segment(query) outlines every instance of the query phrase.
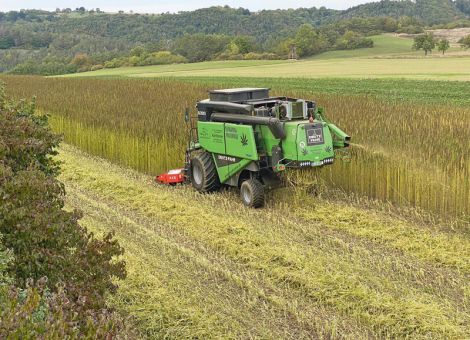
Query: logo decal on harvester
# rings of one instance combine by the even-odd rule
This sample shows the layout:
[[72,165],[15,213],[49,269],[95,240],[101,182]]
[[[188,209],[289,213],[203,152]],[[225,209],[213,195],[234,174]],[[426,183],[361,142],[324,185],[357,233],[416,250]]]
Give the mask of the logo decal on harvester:
[[217,167],[221,167],[233,164],[239,163],[241,160],[240,158],[223,155],[218,154],[216,157],[216,161]]
[[307,143],[308,146],[312,146],[319,145],[324,143],[323,128],[324,127],[320,124],[321,125],[310,125],[305,127]]
[[226,138],[233,139],[238,139],[238,133],[236,128],[227,126],[225,129],[225,132]]
[[247,146],[248,144],[248,140],[246,135],[244,133],[241,137],[241,143],[243,146]]

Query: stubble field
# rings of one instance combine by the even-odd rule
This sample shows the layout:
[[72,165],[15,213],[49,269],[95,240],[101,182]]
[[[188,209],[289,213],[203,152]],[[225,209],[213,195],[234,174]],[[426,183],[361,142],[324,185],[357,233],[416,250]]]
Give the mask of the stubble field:
[[115,307],[131,314],[142,337],[179,339],[184,338],[237,338],[288,339],[311,338],[339,339],[380,338],[467,338],[470,334],[470,242],[466,233],[445,224],[436,224],[416,218],[406,218],[386,208],[366,208],[362,204],[311,197],[302,191],[290,190],[272,193],[264,210],[254,210],[244,207],[233,191],[212,195],[201,195],[186,187],[160,187],[152,183],[152,177],[122,168],[64,145],[60,158],[64,168],[61,178],[67,187],[69,208],[79,208],[85,212],[84,225],[99,235],[113,229],[124,248],[129,275],[110,302]]

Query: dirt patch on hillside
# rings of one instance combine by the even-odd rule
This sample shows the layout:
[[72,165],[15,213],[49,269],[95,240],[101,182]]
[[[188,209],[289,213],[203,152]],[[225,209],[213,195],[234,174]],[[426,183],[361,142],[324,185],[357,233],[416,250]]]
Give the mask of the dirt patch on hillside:
[[[429,30],[426,32],[432,32],[437,39],[447,39],[453,45],[458,45],[458,41],[464,37],[468,35],[470,35],[470,28],[457,28],[453,29],[443,29]],[[402,33],[404,34],[399,34],[396,36],[403,38],[411,38],[411,39],[420,34],[410,34]]]
[[452,43],[458,43],[459,40],[468,35],[470,35],[470,28],[458,28],[454,29],[444,29],[430,30],[435,36],[436,38],[449,40]]

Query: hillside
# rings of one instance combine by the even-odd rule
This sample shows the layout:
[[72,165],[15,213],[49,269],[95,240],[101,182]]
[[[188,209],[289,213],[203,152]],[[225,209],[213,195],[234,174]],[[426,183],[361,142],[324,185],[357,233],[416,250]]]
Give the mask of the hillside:
[[396,18],[403,16],[407,16],[415,18],[427,24],[434,24],[450,22],[459,19],[465,18],[469,14],[468,10],[466,14],[461,11],[466,9],[470,2],[466,0],[450,1],[452,0],[428,0],[402,1],[385,0],[378,2],[374,2],[367,4],[358,6],[351,8],[340,14],[342,18],[368,17],[375,16],[384,16]]
[[[470,0],[382,0],[340,11],[323,8],[251,11],[242,8],[214,7],[173,14],[104,13],[97,9],[27,10],[0,14],[0,339],[278,339],[282,340],[431,339],[470,339],[470,50],[460,40],[470,34]],[[250,100],[214,102],[211,93],[243,88],[270,88],[264,100],[244,92]],[[183,175],[175,184],[172,169]],[[417,46],[421,38],[429,38],[427,46]],[[280,186],[272,182],[279,175]]]
[[[344,11],[340,11],[323,8],[304,8],[284,10],[265,10],[258,12],[251,12],[244,8],[213,7],[174,14],[109,14],[93,10],[78,9],[74,11],[66,9],[56,12],[33,10],[17,12],[0,13],[0,71],[10,71],[20,64],[29,64],[31,70],[24,68],[17,73],[33,73],[46,75],[77,72],[83,65],[78,61],[73,64],[73,57],[79,54],[85,54],[92,58],[93,65],[100,65],[117,57],[129,56],[131,49],[136,46],[142,46],[151,51],[169,50],[181,54],[177,44],[186,45],[185,41],[177,41],[186,34],[216,35],[207,42],[208,46],[223,45],[218,52],[222,53],[232,37],[245,36],[253,41],[250,51],[261,53],[269,53],[279,55],[282,43],[294,36],[302,24],[310,24],[317,28],[317,33],[324,49],[354,49],[354,45],[341,47],[335,46],[345,32],[350,31],[366,36],[384,32],[394,32],[398,30],[421,30],[424,24],[447,23],[466,18],[470,12],[470,0],[440,0],[394,1],[384,0],[379,2],[357,6]],[[33,70],[33,65],[46,64],[43,70]],[[188,51],[183,56],[195,54]]]

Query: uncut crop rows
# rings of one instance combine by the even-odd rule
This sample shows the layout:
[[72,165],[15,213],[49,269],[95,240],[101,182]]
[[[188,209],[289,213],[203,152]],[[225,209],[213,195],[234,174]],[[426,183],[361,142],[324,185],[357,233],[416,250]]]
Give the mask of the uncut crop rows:
[[[315,94],[308,91],[290,90],[283,94],[316,100],[319,105],[325,107],[329,118],[353,137],[354,144],[348,156],[339,158],[333,167],[303,172],[302,176],[309,177],[319,176],[335,187],[357,194],[397,203],[416,206],[445,215],[459,216],[470,215],[470,109],[464,106],[450,105],[431,105],[409,102],[387,102],[364,96],[351,96],[336,94]],[[206,98],[209,85],[168,80],[127,80],[73,79],[29,77],[4,77],[9,94],[17,98],[36,96],[38,107],[41,111],[51,113],[51,122],[55,130],[63,133],[66,142],[77,146],[85,151],[146,173],[157,174],[182,165],[187,137],[187,130],[183,117],[184,108],[190,108],[194,115],[197,100]],[[273,94],[282,94],[274,88]]]

